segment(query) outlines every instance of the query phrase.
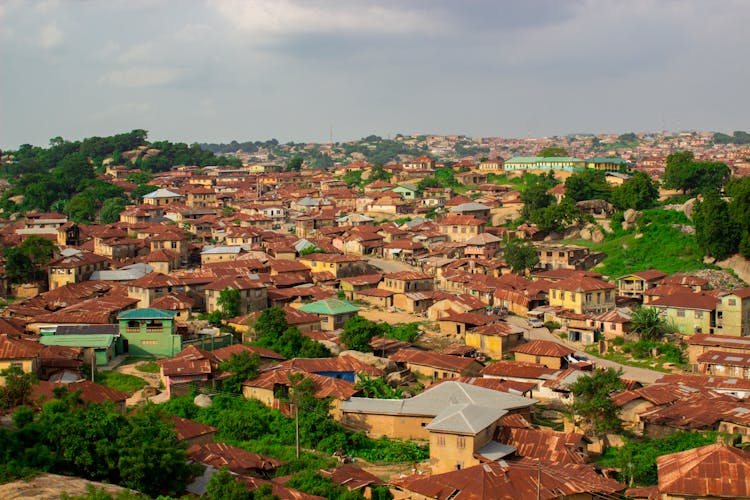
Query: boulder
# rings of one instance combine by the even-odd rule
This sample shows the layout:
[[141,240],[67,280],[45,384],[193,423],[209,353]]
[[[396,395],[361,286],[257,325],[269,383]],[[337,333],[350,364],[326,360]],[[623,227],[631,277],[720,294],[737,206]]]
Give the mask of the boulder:
[[354,350],[346,350],[340,352],[340,356],[350,356],[364,363],[382,370],[387,373],[397,370],[397,367],[395,362],[389,359],[379,357],[371,353],[365,353]]
[[632,224],[636,222],[637,218],[641,216],[641,212],[633,209],[629,209],[624,212],[623,216],[624,218],[623,222],[625,223]]
[[210,397],[204,394],[198,394],[194,399],[194,404],[199,407],[203,408],[207,408],[211,406],[212,405],[212,401]]
[[603,242],[605,237],[603,230],[597,226],[596,226],[592,228],[591,228],[590,232],[591,236],[591,241],[595,243],[599,243]]
[[337,355],[341,352],[341,349],[339,345],[334,342],[326,340],[317,341],[322,344],[330,350],[332,354]]

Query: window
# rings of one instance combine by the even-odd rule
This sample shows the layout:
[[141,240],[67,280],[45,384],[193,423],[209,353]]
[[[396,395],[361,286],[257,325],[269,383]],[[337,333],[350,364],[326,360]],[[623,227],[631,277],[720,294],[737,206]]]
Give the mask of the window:
[[695,319],[699,319],[703,318],[703,311],[695,311],[694,315]]
[[437,436],[436,441],[437,446],[444,447],[445,447],[445,436]]
[[160,342],[158,340],[148,339],[144,339],[146,340],[141,340],[140,344],[143,345],[156,345]]
[[592,294],[590,293],[586,293],[586,302],[590,302],[592,299]]
[[557,298],[557,295],[556,290],[552,290],[552,298],[555,299]]
[[678,317],[684,318],[685,316],[685,311],[683,310],[677,310],[676,315]]
[[460,450],[461,449],[465,448],[466,444],[466,438],[464,437],[458,437],[457,440],[457,446]]
[[559,257],[565,257],[565,252],[561,252],[563,251],[559,252]]
[[728,306],[736,306],[736,299],[728,299],[727,302]]

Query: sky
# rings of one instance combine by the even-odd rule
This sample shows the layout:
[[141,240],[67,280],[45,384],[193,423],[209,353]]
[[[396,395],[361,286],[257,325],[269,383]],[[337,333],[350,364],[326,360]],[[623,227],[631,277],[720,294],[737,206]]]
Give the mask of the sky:
[[372,134],[388,137],[400,134],[462,134],[474,137],[538,137],[576,133],[617,133],[667,130],[750,131],[750,64],[750,1],[744,0],[295,0],[146,0],[36,1],[0,0],[0,148],[13,149],[24,143],[46,146],[57,135],[69,140],[146,129],[151,140],[221,142],[271,139],[300,142],[350,141]]

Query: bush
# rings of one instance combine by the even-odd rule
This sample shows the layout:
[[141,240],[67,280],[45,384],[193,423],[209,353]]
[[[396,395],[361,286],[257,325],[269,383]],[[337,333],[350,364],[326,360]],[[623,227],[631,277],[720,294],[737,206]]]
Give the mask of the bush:
[[625,343],[625,339],[622,337],[615,337],[615,338],[611,340],[611,343],[616,346],[621,346]]
[[544,327],[546,327],[550,332],[560,329],[561,327],[560,323],[553,321],[548,321],[544,322]]
[[148,362],[139,365],[134,368],[139,371],[145,373],[160,373],[160,367],[158,363],[154,362]]

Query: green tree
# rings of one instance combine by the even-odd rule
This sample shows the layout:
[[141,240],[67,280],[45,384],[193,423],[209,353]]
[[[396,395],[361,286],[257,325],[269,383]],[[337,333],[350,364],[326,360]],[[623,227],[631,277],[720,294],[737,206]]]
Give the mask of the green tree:
[[575,201],[591,200],[598,199],[609,200],[611,195],[611,188],[606,181],[606,172],[598,170],[585,169],[571,175],[565,182],[566,191],[565,195]]
[[21,283],[33,281],[41,278],[39,271],[28,256],[24,255],[22,251],[18,248],[10,247],[3,248],[3,255],[5,259],[5,273],[11,283]]
[[11,367],[0,372],[0,376],[4,376],[4,385],[0,386],[0,408],[5,409],[15,408],[22,405],[26,405],[29,401],[36,378],[33,373],[24,373],[20,367]]
[[375,163],[371,169],[368,178],[368,182],[383,181],[388,182],[392,176],[391,172],[383,168],[381,164]]
[[605,370],[596,370],[590,375],[580,377],[569,387],[574,399],[570,408],[575,418],[588,435],[598,435],[603,433],[620,431],[621,425],[619,415],[620,409],[612,400],[610,396],[614,393],[622,390],[625,386],[621,379],[622,369],[616,370],[609,368]]
[[370,398],[389,399],[397,399],[401,398],[403,390],[399,389],[395,389],[391,387],[380,377],[370,377],[364,374],[359,374],[357,383],[355,385],[355,389],[361,390],[364,397]]
[[221,308],[222,314],[225,319],[234,318],[240,314],[241,296],[238,290],[225,287],[219,294],[217,301],[218,308]]
[[348,188],[355,188],[353,187],[359,188],[362,183],[362,174],[363,174],[362,170],[350,170],[343,175],[343,180],[346,184]]
[[740,234],[739,229],[729,214],[729,206],[716,192],[710,191],[705,194],[702,202],[696,204],[693,216],[695,227],[696,240],[699,246],[707,255],[720,260],[725,258],[737,251],[740,241]]
[[631,178],[626,181],[620,186],[612,190],[611,202],[619,209],[622,210],[632,209],[641,210],[654,207],[659,196],[659,189],[657,184],[652,180],[650,176],[643,172],[636,171]]
[[125,209],[126,203],[124,199],[119,197],[117,198],[109,198],[104,202],[100,212],[100,222],[103,224],[111,224],[119,221],[121,212]]
[[242,394],[242,383],[258,376],[258,369],[260,362],[259,356],[255,353],[243,352],[239,354],[232,354],[230,359],[220,364],[220,370],[231,373],[231,375],[223,380],[222,385],[222,389],[227,392],[238,394]]
[[652,341],[661,340],[665,335],[676,332],[675,326],[665,317],[661,315],[658,309],[652,308],[639,307],[633,313],[631,317],[631,328],[634,333],[638,334],[641,339]]
[[300,157],[292,157],[288,162],[286,166],[286,170],[289,171],[300,171],[302,167],[304,160]]
[[662,180],[665,187],[669,189],[680,189],[685,193],[694,187],[691,183],[692,171],[692,166],[694,158],[694,154],[689,151],[681,151],[672,153],[667,157],[665,171]]
[[193,470],[187,464],[186,444],[178,440],[173,427],[165,421],[153,404],[141,408],[128,419],[128,424],[118,430],[116,445],[118,449],[117,468],[121,478],[120,484],[155,497],[163,493],[173,495],[182,493]]
[[510,240],[505,249],[504,258],[514,273],[522,273],[534,268],[539,261],[539,256],[536,249],[530,241],[515,239]]
[[553,205],[555,200],[554,196],[547,192],[558,183],[551,172],[552,175],[529,176],[521,192],[520,197],[524,204],[522,211],[522,217],[528,219],[533,211]]
[[253,495],[225,466],[217,472],[213,474],[208,484],[206,492],[209,500],[253,500]]
[[562,147],[546,147],[541,150],[538,154],[538,156],[543,157],[568,157],[569,155],[568,151]]
[[52,258],[58,249],[57,245],[48,239],[35,235],[31,235],[20,244],[18,248],[25,255],[37,266],[45,266]]
[[66,210],[73,221],[79,223],[89,223],[93,222],[96,215],[96,204],[92,198],[86,193],[81,193],[72,197],[66,206]]
[[381,335],[382,331],[378,324],[361,316],[354,316],[345,323],[343,332],[340,335],[340,341],[343,342],[347,349],[363,352],[371,352],[372,350],[370,343],[373,337]]
[[663,178],[664,186],[671,189],[678,189],[685,193],[702,192],[708,190],[720,190],[729,180],[732,172],[726,164],[718,162],[695,162],[693,154],[687,151],[683,151],[670,154],[667,159],[665,171]]
[[254,325],[254,330],[258,336],[280,337],[289,326],[286,320],[286,313],[281,307],[271,307],[264,310]]

